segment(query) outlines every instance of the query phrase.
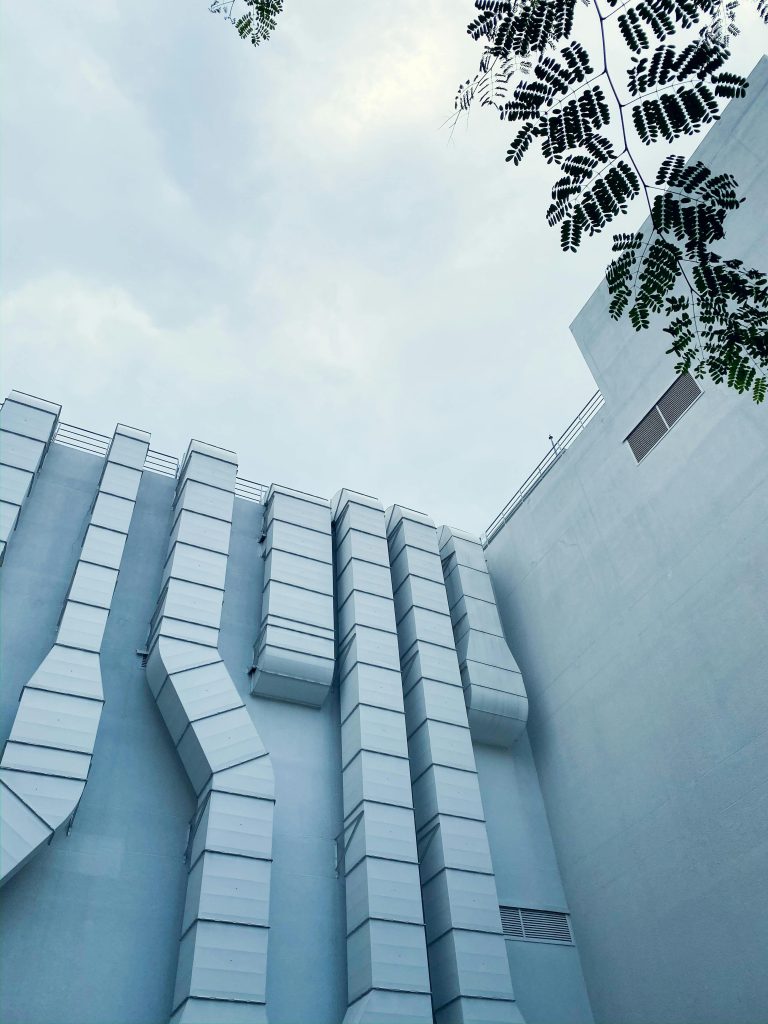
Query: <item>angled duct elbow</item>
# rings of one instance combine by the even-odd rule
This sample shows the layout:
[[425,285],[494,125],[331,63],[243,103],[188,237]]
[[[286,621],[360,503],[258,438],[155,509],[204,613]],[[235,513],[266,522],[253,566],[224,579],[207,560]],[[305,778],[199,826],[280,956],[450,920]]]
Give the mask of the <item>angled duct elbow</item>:
[[527,725],[528,702],[522,676],[505,640],[481,543],[477,537],[443,525],[439,534],[440,553],[471,732],[476,741],[501,746],[512,746]]
[[327,500],[272,484],[269,490],[264,521],[265,566],[261,626],[255,647],[251,691],[254,695],[321,707],[327,697],[333,680],[334,663],[333,577],[330,504]]
[[78,561],[63,609],[54,646],[22,691],[18,711],[0,763],[0,785],[4,797],[0,803],[0,885],[14,874],[73,817],[88,778],[103,703],[100,652],[149,443],[149,434],[119,425],[110,444]]
[[158,606],[150,627],[146,678],[199,802],[190,829],[187,857],[189,874],[171,1019],[174,1024],[259,1024],[266,1021],[266,978],[274,800],[274,784],[271,760],[217,649],[229,549],[236,469],[235,457],[230,453],[193,440],[181,468],[176,491],[169,549]]

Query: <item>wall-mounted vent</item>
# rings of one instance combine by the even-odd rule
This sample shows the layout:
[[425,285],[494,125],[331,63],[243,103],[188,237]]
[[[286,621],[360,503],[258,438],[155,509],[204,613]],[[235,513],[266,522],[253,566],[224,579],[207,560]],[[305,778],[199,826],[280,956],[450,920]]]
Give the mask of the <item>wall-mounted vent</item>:
[[573,942],[567,914],[558,912],[501,906],[500,910],[503,932],[508,937],[531,940],[560,942],[572,944]]
[[695,380],[689,373],[683,373],[670,387],[628,436],[626,440],[638,463],[650,452],[671,427],[696,400],[703,391]]

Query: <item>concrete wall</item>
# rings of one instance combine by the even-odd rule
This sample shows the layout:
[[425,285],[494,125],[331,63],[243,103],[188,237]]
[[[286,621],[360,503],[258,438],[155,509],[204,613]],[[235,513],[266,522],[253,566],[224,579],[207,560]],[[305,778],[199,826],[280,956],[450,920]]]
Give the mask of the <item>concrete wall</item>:
[[[485,551],[508,641],[525,678],[530,702],[529,733],[595,1017],[604,1024],[723,1024],[754,1024],[765,1019],[768,989],[768,685],[768,408],[711,385],[639,466],[623,440],[676,377],[659,328],[640,334],[608,319],[606,289],[601,285],[573,326],[574,332],[607,404]],[[712,167],[734,172],[750,201],[730,217],[726,250],[765,270],[768,139],[768,60],[753,73],[750,100],[732,105],[695,154]]]
[[[569,912],[564,893],[528,736],[524,732],[512,749],[475,743],[474,750],[499,901],[500,905]],[[507,952],[517,1003],[527,1024],[590,1024],[593,1020],[577,947],[556,942],[530,941],[506,938]]]

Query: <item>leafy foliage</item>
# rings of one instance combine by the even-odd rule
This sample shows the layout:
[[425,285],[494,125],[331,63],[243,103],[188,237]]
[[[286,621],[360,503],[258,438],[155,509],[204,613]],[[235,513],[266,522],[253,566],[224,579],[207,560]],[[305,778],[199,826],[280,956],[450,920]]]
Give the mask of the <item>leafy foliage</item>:
[[[650,229],[614,236],[614,258],[606,271],[612,318],[627,314],[636,331],[649,328],[653,317],[664,317],[678,371],[689,370],[764,401],[768,387],[768,285],[765,274],[716,253],[712,246],[724,238],[726,215],[741,205],[737,183],[730,174],[715,174],[699,161],[686,165],[681,156],[667,155],[651,183],[641,173],[631,146],[673,142],[698,133],[719,117],[722,101],[745,97],[749,82],[726,68],[740,0],[581,0],[596,16],[602,46],[599,60],[594,60],[582,43],[572,37],[577,0],[475,0],[478,13],[467,32],[484,46],[478,74],[458,88],[456,111],[468,111],[473,102],[495,108],[501,120],[517,124],[505,159],[517,166],[535,146],[557,171],[546,216],[550,226],[560,226],[561,247],[576,253],[584,237],[600,233],[642,196],[650,213]],[[611,32],[626,45],[625,79],[620,88],[616,68],[609,63],[606,36]],[[768,0],[757,0],[758,13],[768,25]]]
[[212,13],[218,13],[235,26],[240,38],[250,41],[255,46],[268,39],[276,24],[276,20],[283,8],[283,0],[242,0],[238,10],[238,0],[212,0],[209,9]]

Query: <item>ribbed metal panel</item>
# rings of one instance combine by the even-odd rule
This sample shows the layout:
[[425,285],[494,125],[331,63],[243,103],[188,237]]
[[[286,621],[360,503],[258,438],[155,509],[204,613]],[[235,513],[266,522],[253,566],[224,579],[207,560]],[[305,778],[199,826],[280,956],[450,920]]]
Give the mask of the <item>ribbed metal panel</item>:
[[440,531],[440,552],[453,632],[467,708],[470,730],[475,741],[504,746],[512,746],[527,723],[528,703],[522,676],[505,640],[480,540],[468,534],[443,526]]
[[338,841],[340,869],[345,875],[347,920],[348,1009],[344,1022],[430,1024],[432,1019],[405,726],[393,599],[388,567],[383,508],[377,500],[344,489],[333,500],[339,680],[342,729],[342,774],[344,829]]
[[53,833],[53,829],[21,799],[3,779],[0,783],[0,812],[2,816],[2,827],[0,831],[0,870],[4,882],[25,864],[35,850],[49,840]]
[[257,695],[320,707],[324,702],[332,684],[334,667],[334,631],[333,576],[330,507],[328,501],[274,484],[269,489],[266,506],[264,548],[265,565],[261,623],[255,646],[251,693]]
[[0,564],[13,531],[18,523],[19,516],[48,450],[58,423],[61,407],[41,399],[12,390],[0,409]]
[[171,1020],[176,1024],[232,1024],[266,1022],[266,981],[274,799],[274,783],[270,759],[217,649],[226,573],[237,464],[233,454],[193,440],[183,461],[177,486],[169,548],[159,599],[150,627],[147,680],[198,799],[198,809],[191,824],[187,856],[189,875]]
[[16,505],[20,507],[23,503],[31,487],[34,477],[33,472],[4,465],[0,474],[0,498],[3,502]]
[[85,785],[84,781],[37,773],[16,771],[0,767],[0,776],[7,788],[11,790],[29,807],[55,832],[71,815],[81,796]]
[[387,531],[396,587],[394,597],[398,626],[399,656],[402,665],[414,810],[420,856],[420,877],[435,1020],[447,1022],[484,1020],[521,1021],[514,999],[502,929],[466,708],[458,700],[458,663],[434,524],[426,516],[395,506],[387,511]]
[[[0,832],[8,828],[11,848],[3,863],[0,884],[23,865],[52,835],[73,819],[87,779],[101,716],[103,697],[99,655],[111,605],[149,441],[149,435],[118,424],[108,450],[83,545],[61,617],[55,645],[22,691],[17,713],[0,765],[4,787],[16,797],[3,802],[0,808]],[[98,508],[105,515],[103,500],[112,498],[105,488],[117,486],[120,480],[124,496],[114,500],[121,502],[119,524],[107,531],[93,525]],[[12,414],[10,422],[42,432],[43,420]],[[54,415],[46,410],[32,410],[50,418]],[[29,815],[36,816],[37,826]]]

